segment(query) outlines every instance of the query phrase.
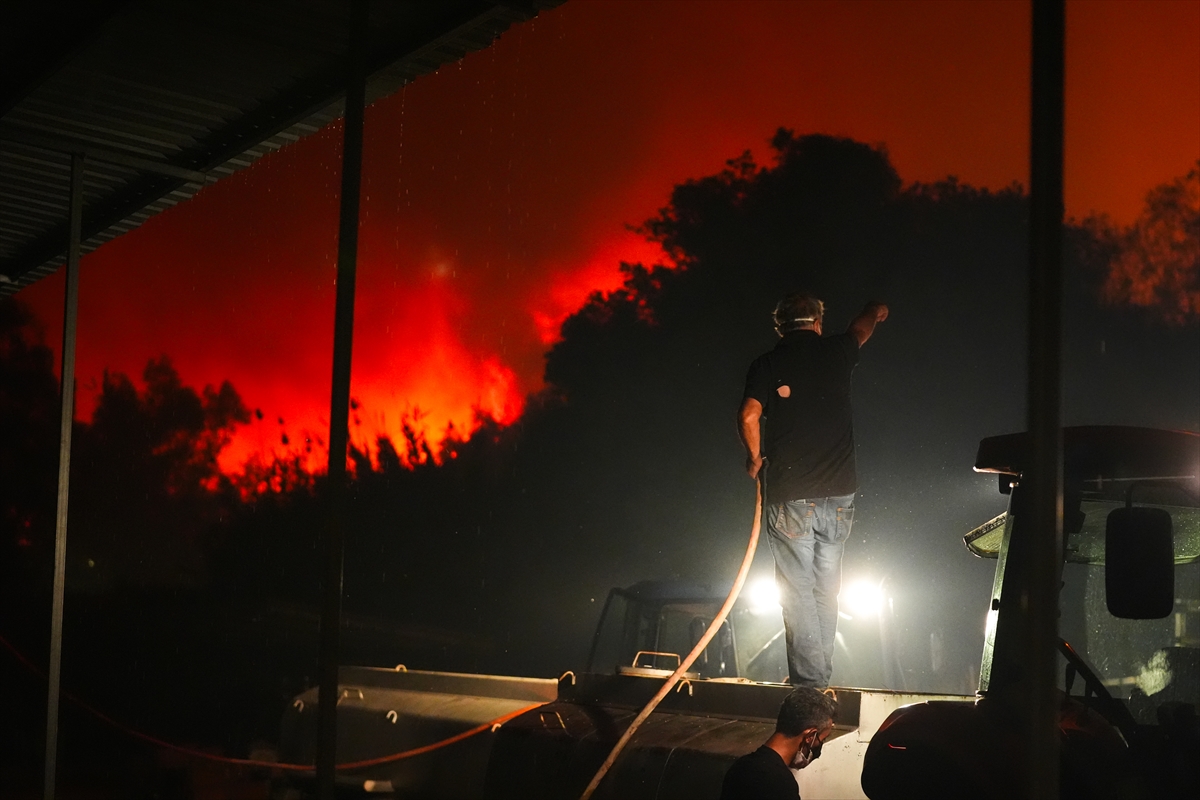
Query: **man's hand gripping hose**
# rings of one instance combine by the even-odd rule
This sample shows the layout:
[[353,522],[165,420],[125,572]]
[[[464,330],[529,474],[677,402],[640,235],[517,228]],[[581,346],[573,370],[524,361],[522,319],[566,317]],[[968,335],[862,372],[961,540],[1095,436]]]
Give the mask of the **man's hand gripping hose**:
[[674,687],[708,645],[732,609],[746,580],[756,549],[760,533],[763,502],[763,476],[761,472],[757,481],[756,504],[751,532],[746,552],[730,593],[707,629],[691,651],[668,678],[660,689],[635,718],[618,741],[581,796],[579,800],[589,800],[624,748],[632,738],[636,731]]

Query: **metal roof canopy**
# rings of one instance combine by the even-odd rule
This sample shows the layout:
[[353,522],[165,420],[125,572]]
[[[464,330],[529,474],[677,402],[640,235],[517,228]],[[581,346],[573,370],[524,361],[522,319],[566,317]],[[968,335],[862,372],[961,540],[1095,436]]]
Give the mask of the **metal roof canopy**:
[[[56,270],[66,256],[70,152],[86,156],[81,250],[86,253],[268,153],[317,131],[342,114],[346,82],[345,51],[349,20],[346,0],[126,0],[122,2],[26,4],[6,13],[0,40],[0,295],[12,294]],[[415,78],[490,45],[505,29],[563,1],[487,2],[480,0],[372,3],[366,50],[368,104],[393,92]]]

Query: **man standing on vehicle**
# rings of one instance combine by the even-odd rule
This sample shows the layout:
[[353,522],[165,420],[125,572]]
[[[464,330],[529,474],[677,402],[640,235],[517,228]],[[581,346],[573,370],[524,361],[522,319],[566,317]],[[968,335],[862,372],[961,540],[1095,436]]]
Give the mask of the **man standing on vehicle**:
[[781,705],[774,733],[755,751],[736,759],[724,778],[720,800],[800,800],[798,784],[792,771],[803,769],[820,756],[822,745],[832,732],[837,703],[833,697],[807,687],[799,687],[790,692]]
[[852,526],[857,485],[851,404],[851,376],[861,347],[889,314],[886,304],[869,302],[841,335],[822,337],[823,302],[804,292],[791,292],[778,303],[774,312],[775,329],[781,338],[774,349],[755,360],[749,370],[739,416],[739,432],[747,455],[746,470],[753,479],[765,468],[763,515],[776,567],[776,579],[784,619],[790,681],[795,686],[826,688],[829,683],[837,622],[842,554]]

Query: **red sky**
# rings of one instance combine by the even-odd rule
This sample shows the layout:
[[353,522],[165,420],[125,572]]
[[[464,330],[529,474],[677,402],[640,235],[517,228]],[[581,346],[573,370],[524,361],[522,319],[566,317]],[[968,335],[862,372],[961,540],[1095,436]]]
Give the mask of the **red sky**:
[[[367,113],[364,195],[352,393],[363,405],[356,437],[398,432],[401,415],[419,407],[433,436],[449,422],[468,427],[476,405],[507,421],[519,413],[524,395],[540,386],[542,357],[561,320],[593,290],[617,286],[619,260],[653,260],[656,252],[624,226],[640,223],[665,203],[674,183],[712,173],[746,148],[766,162],[767,141],[778,126],[885,144],[905,181],[932,181],[948,176],[991,189],[1027,180],[1029,6],[1023,2],[626,2],[571,0],[502,36],[498,42],[372,106]],[[88,415],[103,368],[139,375],[149,357],[170,354],[186,383],[198,386],[227,379],[268,419],[250,426],[222,462],[233,468],[252,452],[279,448],[280,416],[294,443],[305,429],[326,438],[331,359],[340,128],[336,125],[267,158],[85,257],[81,276],[79,374],[81,416]],[[1066,200],[1069,215],[1104,212],[1123,224],[1134,219],[1149,188],[1185,173],[1200,156],[1200,2],[1068,2]],[[59,337],[62,282],[59,274],[19,293],[45,321],[48,340]]]

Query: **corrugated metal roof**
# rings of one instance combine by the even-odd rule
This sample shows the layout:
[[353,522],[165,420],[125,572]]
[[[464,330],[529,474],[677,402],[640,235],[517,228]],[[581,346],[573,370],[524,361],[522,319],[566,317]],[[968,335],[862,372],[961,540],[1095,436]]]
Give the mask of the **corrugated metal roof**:
[[[66,250],[69,152],[85,152],[84,253],[135,227],[153,215],[192,196],[204,185],[236,172],[266,154],[314,132],[341,115],[348,22],[347,0],[138,0],[93,7],[86,18],[63,20],[72,3],[7,21],[7,53],[0,56],[0,73],[18,77],[0,81],[0,294],[12,294],[60,266]],[[476,0],[436,0],[421,2],[372,2],[367,102],[388,95],[415,78],[491,44],[506,28],[564,0],[496,3]]]

